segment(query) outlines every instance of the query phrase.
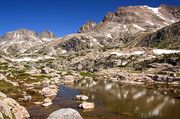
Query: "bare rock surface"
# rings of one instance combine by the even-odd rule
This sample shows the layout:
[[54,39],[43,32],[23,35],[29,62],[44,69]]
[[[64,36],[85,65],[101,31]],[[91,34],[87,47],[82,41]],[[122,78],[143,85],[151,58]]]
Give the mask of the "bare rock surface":
[[22,119],[30,117],[29,113],[27,111],[23,106],[19,105],[19,103],[17,103],[14,99],[10,98],[9,98],[4,94],[1,92],[0,93],[0,110],[1,108],[0,112],[0,116],[2,119],[6,119],[1,115],[4,115],[9,118],[12,119]]
[[61,109],[54,112],[49,115],[48,119],[82,119],[82,118],[78,111],[75,110],[71,108],[63,108],[65,109]]

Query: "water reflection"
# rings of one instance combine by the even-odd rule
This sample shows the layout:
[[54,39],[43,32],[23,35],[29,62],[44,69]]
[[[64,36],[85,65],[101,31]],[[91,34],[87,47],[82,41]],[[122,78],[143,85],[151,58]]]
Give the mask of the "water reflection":
[[[94,112],[91,112],[95,115],[101,115],[100,113],[101,113],[107,117],[111,115],[111,117],[114,118],[118,118],[118,115],[120,119],[121,119],[123,114],[124,115],[129,116],[133,118],[152,119],[152,118],[159,119],[179,119],[180,117],[180,111],[179,109],[180,105],[180,101],[176,99],[170,97],[166,95],[162,95],[161,93],[156,90],[152,89],[147,89],[139,86],[125,85],[120,86],[120,85],[114,82],[110,81],[102,80],[103,81],[89,80],[85,79],[87,80],[81,80],[75,84],[75,88],[79,89],[81,93],[82,93],[89,96],[91,101],[94,101],[96,104],[96,108]],[[111,113],[112,113],[114,117],[112,117]]]

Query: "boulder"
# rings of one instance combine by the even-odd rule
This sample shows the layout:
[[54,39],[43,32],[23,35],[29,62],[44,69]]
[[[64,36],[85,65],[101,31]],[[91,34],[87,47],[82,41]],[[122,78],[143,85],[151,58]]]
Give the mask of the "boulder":
[[8,118],[13,119],[22,119],[30,117],[30,116],[26,109],[13,99],[12,98],[8,98],[6,95],[1,92],[0,93],[0,110],[1,108],[0,112],[1,110],[0,114],[0,118],[4,119],[5,118],[1,116],[4,115]]
[[43,107],[47,107],[53,104],[51,103],[53,102],[49,102],[47,103],[43,103],[42,105]]
[[73,98],[76,100],[82,100],[83,101],[88,100],[88,96],[82,95],[77,95]]
[[46,98],[42,101],[45,103],[52,103],[52,100],[50,98]]
[[65,109],[61,109],[56,111],[52,113],[48,116],[48,119],[82,119],[82,118],[78,111],[75,110],[71,108],[63,108]]
[[75,79],[74,80],[74,76],[70,75],[65,75],[67,76],[63,76],[63,78],[62,82],[66,84],[69,84],[74,83]]
[[10,83],[14,86],[19,86],[18,82],[14,82],[10,80],[9,80],[2,74],[0,74],[0,80],[2,80],[8,83]]
[[80,107],[78,108],[87,109],[94,109],[95,105],[96,104],[88,102],[84,102],[78,106]]
[[55,85],[51,85],[42,89],[41,94],[45,96],[46,97],[51,97],[56,96],[58,91],[58,87]]
[[32,96],[28,95],[30,96],[24,96],[24,99],[22,100],[27,101],[31,101],[32,100]]

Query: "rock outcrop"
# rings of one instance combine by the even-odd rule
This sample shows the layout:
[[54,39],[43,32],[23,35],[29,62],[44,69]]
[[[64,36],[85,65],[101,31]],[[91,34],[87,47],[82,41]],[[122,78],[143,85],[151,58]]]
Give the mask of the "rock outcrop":
[[40,38],[45,38],[49,39],[56,38],[56,35],[52,32],[48,30],[46,30],[41,33],[39,35]]
[[0,93],[0,118],[3,119],[9,118],[12,119],[24,119],[30,117],[29,113],[27,111],[23,106],[19,105],[19,103],[17,103],[14,99],[10,98],[9,98],[4,94],[1,92]]
[[94,30],[97,24],[93,21],[89,20],[91,21],[89,21],[80,28],[78,32],[81,33],[89,32]]
[[179,37],[180,31],[180,22],[176,22],[178,23],[175,23],[171,25],[161,29],[156,32],[150,34],[145,37],[138,43],[136,43],[137,45],[135,46],[151,47],[156,48],[160,48],[165,49],[163,48],[172,49],[180,49],[180,43],[179,45],[180,39],[180,35]]

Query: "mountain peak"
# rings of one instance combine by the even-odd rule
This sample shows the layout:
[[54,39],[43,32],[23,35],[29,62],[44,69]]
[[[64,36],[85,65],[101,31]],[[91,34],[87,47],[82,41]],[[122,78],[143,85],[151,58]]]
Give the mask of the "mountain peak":
[[52,32],[50,30],[46,30],[42,32],[38,35],[42,38],[56,38],[56,35]]
[[17,39],[24,38],[28,36],[34,36],[34,38],[37,34],[37,33],[28,29],[22,28],[18,29],[16,31],[12,31],[7,33],[3,36],[3,38],[10,39]]
[[79,33],[83,33],[91,31],[93,31],[97,24],[93,21],[91,20],[87,21],[78,31]]

